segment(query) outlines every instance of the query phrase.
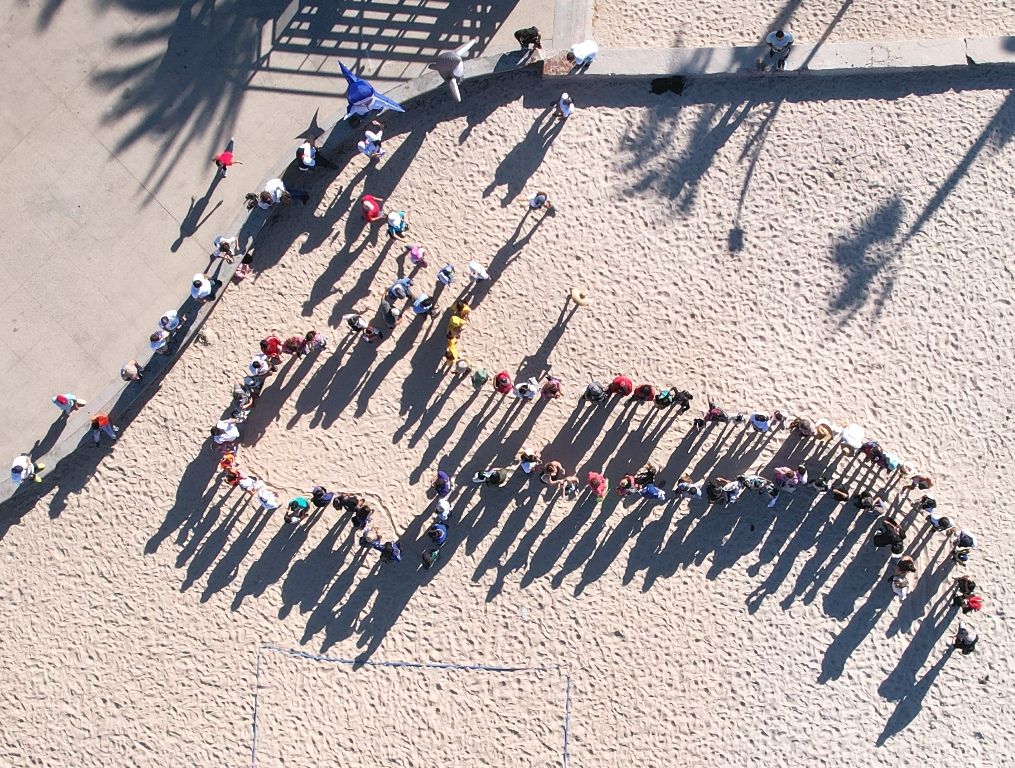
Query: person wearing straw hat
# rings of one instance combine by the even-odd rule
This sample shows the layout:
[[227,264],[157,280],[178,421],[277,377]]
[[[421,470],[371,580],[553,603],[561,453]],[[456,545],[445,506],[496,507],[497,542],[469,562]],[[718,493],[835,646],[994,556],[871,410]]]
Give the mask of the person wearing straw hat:
[[589,303],[589,295],[585,290],[574,286],[569,293],[569,297],[572,302],[579,307],[586,307]]

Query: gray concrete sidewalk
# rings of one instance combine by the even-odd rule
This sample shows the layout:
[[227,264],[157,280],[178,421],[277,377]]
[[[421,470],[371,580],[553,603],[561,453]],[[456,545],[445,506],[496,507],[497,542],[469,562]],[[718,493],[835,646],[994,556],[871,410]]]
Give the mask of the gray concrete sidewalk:
[[[83,426],[93,406],[61,421],[50,397],[66,391],[93,402],[116,378],[123,361],[149,359],[147,340],[163,310],[179,307],[187,296],[191,275],[208,267],[212,238],[233,228],[244,215],[243,194],[258,189],[266,172],[298,145],[300,137],[343,108],[345,85],[336,65],[340,59],[383,88],[419,75],[438,52],[478,36],[477,55],[514,49],[513,30],[536,23],[552,39],[553,4],[531,0],[505,1],[480,14],[472,3],[455,0],[441,6],[385,0],[314,5],[283,0],[147,0],[46,0],[37,3],[0,0],[5,24],[0,30],[0,62],[6,75],[0,87],[0,170],[7,183],[7,211],[0,221],[0,269],[8,291],[0,316],[9,331],[0,343],[6,374],[0,382],[0,407],[6,428],[0,439],[0,456],[9,457],[35,446],[36,455]],[[238,164],[218,183],[211,157],[235,135]]]

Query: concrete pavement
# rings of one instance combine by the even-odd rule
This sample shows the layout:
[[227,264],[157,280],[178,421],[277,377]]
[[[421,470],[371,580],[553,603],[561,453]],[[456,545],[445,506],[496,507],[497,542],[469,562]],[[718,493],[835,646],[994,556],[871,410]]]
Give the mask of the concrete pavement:
[[[0,343],[6,374],[0,382],[0,409],[6,428],[0,436],[0,456],[10,457],[35,445],[44,449],[82,428],[97,402],[116,392],[120,364],[129,359],[148,360],[147,340],[163,310],[179,307],[187,296],[191,274],[206,268],[214,236],[232,231],[245,216],[243,195],[260,187],[266,171],[296,149],[300,136],[343,108],[344,83],[336,66],[339,58],[383,88],[419,75],[438,52],[477,36],[476,56],[514,49],[513,30],[536,23],[552,44],[553,5],[532,0],[491,4],[487,12],[460,0],[438,5],[381,0],[316,5],[282,0],[147,0],[0,0],[0,62],[6,75],[0,87],[0,170],[7,190],[5,214],[0,221],[0,271],[7,288],[0,321],[7,330]],[[217,185],[211,157],[234,135],[238,164]],[[91,403],[63,423],[49,397],[68,390]]]

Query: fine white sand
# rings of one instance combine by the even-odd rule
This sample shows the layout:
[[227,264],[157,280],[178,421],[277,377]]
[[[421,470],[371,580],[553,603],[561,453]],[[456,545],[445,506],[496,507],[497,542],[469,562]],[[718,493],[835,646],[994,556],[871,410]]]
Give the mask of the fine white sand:
[[[793,765],[1004,764],[1015,729],[1007,699],[1012,683],[1010,507],[1013,342],[1011,184],[1015,111],[1002,76],[988,72],[934,79],[692,84],[682,96],[649,96],[647,85],[568,84],[579,110],[559,132],[544,128],[554,86],[529,75],[467,86],[457,113],[441,95],[389,123],[394,137],[379,170],[348,156],[336,177],[310,181],[314,205],[282,212],[258,243],[258,274],[230,289],[204,330],[111,451],[86,448],[51,477],[38,504],[24,492],[4,511],[0,763],[7,765],[240,765],[249,763],[256,688],[260,691],[258,765],[561,765],[565,680],[571,678],[570,765]],[[905,603],[891,599],[887,554],[870,546],[873,519],[804,488],[771,511],[754,495],[727,509],[686,502],[651,505],[554,497],[519,473],[502,489],[457,488],[450,541],[436,570],[417,570],[430,510],[425,488],[438,466],[460,477],[491,465],[511,465],[523,444],[578,471],[603,470],[612,481],[652,457],[670,480],[808,462],[859,487],[884,485],[857,462],[791,439],[753,440],[738,427],[687,434],[708,394],[730,409],[761,407],[852,422],[936,477],[939,504],[980,537],[968,571],[981,583],[987,609],[971,618],[983,636],[977,655],[944,655],[958,621],[944,600],[952,571],[941,537],[926,539],[897,480],[891,485],[921,577]],[[385,287],[408,266],[398,250],[368,237],[353,203],[366,189],[411,212],[412,231],[433,254],[415,280],[429,288],[441,263],[480,259],[496,278],[477,297],[462,349],[477,365],[537,375],[548,366],[565,380],[565,399],[522,407],[439,372],[445,320],[409,320],[379,346],[341,347],[344,312],[376,306]],[[275,327],[287,334],[332,325],[332,345],[324,355],[289,365],[271,382],[245,429],[242,463],[287,497],[316,483],[366,493],[384,507],[376,525],[405,545],[405,561],[378,568],[334,511],[295,531],[219,484],[206,437],[261,335]],[[605,380],[616,372],[693,391],[696,409],[686,416],[623,404],[587,411],[574,403],[589,374]],[[255,684],[260,642],[334,658],[562,668],[541,674],[360,668],[266,652]],[[525,217],[525,196],[546,190],[559,210],[553,218]],[[571,285],[588,287],[593,303],[558,324]]]
[[718,4],[704,4],[678,0],[631,0],[621,3],[596,0],[594,10],[594,35],[601,45],[612,47],[698,47],[756,43],[773,29],[789,27],[801,42],[813,42],[823,38],[829,42],[848,42],[856,40],[901,40],[1010,35],[1015,25],[1015,6],[1003,0],[991,0],[974,4],[960,4],[942,0],[925,0],[903,3],[880,0],[861,2],[833,0],[803,3],[799,0],[752,2],[740,0]]

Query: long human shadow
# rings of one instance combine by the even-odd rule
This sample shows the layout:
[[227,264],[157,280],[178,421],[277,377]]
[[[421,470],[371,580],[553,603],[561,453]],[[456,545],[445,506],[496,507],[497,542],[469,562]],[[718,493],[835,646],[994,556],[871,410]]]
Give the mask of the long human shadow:
[[207,602],[213,595],[222,591],[239,576],[241,566],[255,543],[271,518],[272,514],[257,506],[239,533],[212,568],[200,599],[202,603]]
[[[234,502],[226,517],[214,530],[209,532],[196,530],[192,532],[192,542],[185,546],[178,557],[177,568],[189,559],[185,577],[180,587],[180,591],[186,591],[211,568],[228,543],[231,535],[242,514],[251,504],[251,497],[243,492]],[[223,504],[228,497],[228,493],[223,495],[219,505]],[[211,512],[205,517],[212,518]]]
[[[863,584],[858,589],[868,593],[866,601],[851,616],[848,622],[839,632],[825,651],[822,661],[821,670],[816,682],[825,683],[842,675],[849,657],[872,632],[883,614],[895,598],[887,583],[881,583],[877,589],[871,589],[872,585],[883,579],[888,571],[883,553],[866,550],[860,550],[848,570],[850,579]],[[826,610],[826,614],[837,615],[842,611],[832,612]],[[848,577],[844,573],[839,582]]]
[[235,611],[241,607],[243,602],[248,596],[256,598],[263,594],[266,589],[285,575],[293,559],[307,540],[311,529],[324,513],[320,510],[315,510],[305,521],[297,525],[286,524],[280,516],[274,517],[274,521],[279,527],[260,555],[249,567],[231,603],[231,609]]
[[192,197],[188,211],[180,223],[178,237],[170,247],[171,252],[177,252],[185,240],[195,234],[198,230],[222,204],[222,200],[218,201],[212,209],[206,213],[211,197],[222,178],[222,174],[216,171],[206,191],[201,197],[196,199]]
[[[904,730],[918,715],[923,706],[923,701],[953,650],[950,645],[936,662],[918,681],[916,676],[951,624],[959,609],[949,604],[941,609],[931,611],[923,620],[893,670],[878,687],[878,693],[886,700],[899,702],[876,742],[877,746],[883,746],[888,739]],[[943,597],[947,599],[947,592]]]
[[566,121],[559,121],[554,118],[551,107],[547,107],[537,117],[528,130],[526,134],[505,156],[495,170],[493,179],[483,192],[483,198],[490,196],[498,187],[507,186],[505,193],[501,200],[501,206],[506,207],[517,198],[529,180],[542,164],[552,144],[561,131]]

